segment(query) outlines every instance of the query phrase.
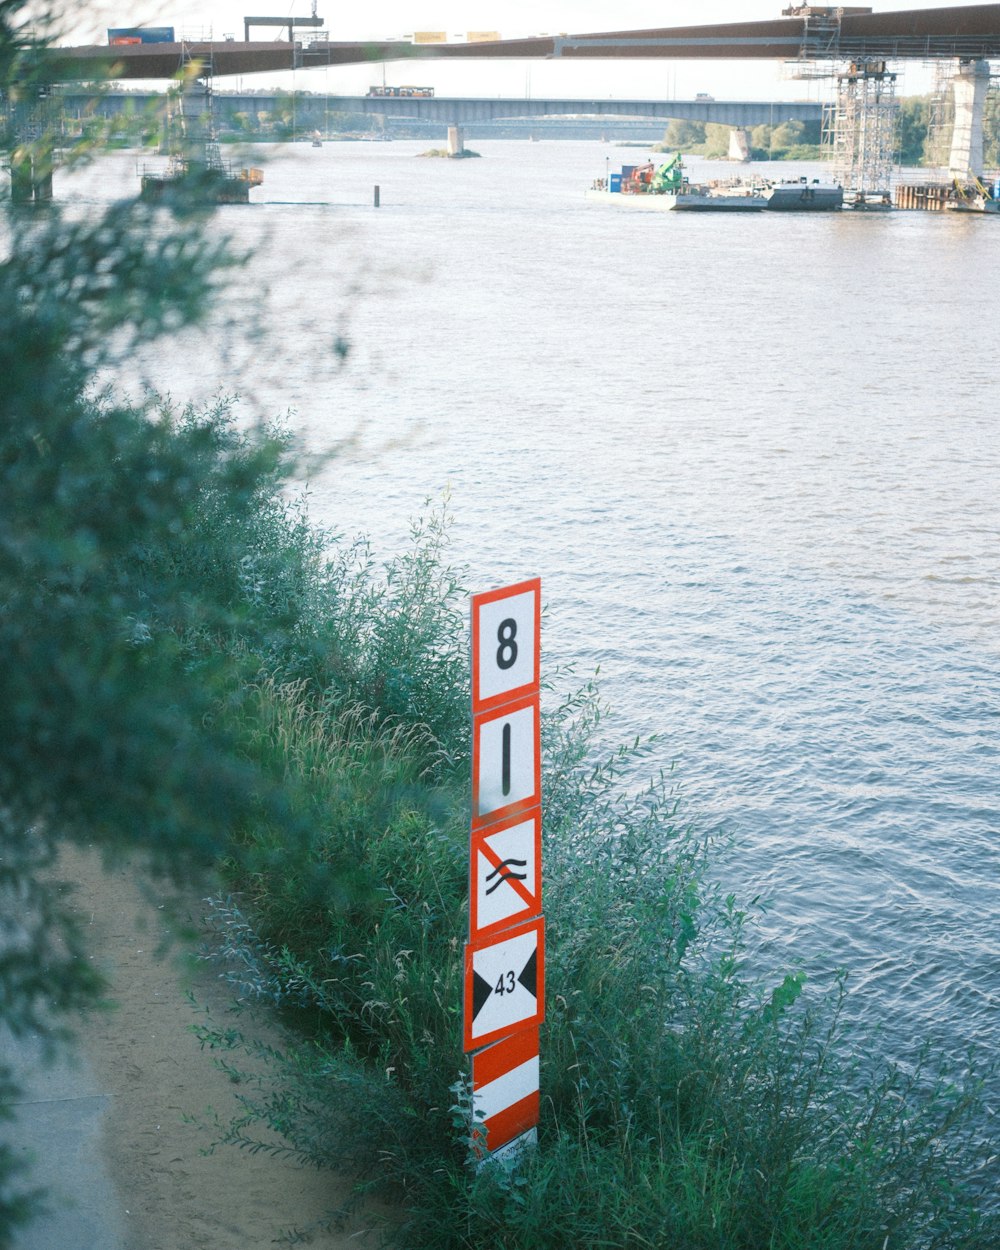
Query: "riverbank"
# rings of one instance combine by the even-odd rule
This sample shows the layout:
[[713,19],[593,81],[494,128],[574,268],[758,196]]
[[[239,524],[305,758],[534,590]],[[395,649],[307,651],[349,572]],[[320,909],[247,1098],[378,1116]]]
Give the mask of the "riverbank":
[[[212,1151],[212,1116],[227,1120],[239,1111],[239,1089],[200,1046],[190,1027],[205,1020],[205,1009],[222,1028],[231,1014],[231,995],[211,967],[190,957],[190,943],[177,941],[164,953],[171,936],[165,918],[170,907],[196,926],[199,921],[197,897],[180,903],[164,886],[153,887],[145,898],[136,874],[125,867],[105,872],[94,855],[66,852],[60,874],[75,884],[74,903],[84,920],[91,954],[110,978],[112,1009],[90,1013],[79,1028],[80,1080],[89,1068],[88,1095],[106,1100],[101,1127],[95,1137],[118,1209],[107,1214],[122,1231],[124,1250],[252,1250],[286,1244],[299,1232],[315,1250],[377,1247],[392,1211],[370,1204],[339,1231],[322,1228],[325,1218],[350,1198],[350,1181],[264,1152],[252,1154],[228,1146]],[[56,1210],[74,1199],[71,1174],[47,1178],[62,1194]],[[264,1040],[274,1040],[262,1027],[254,1032]]]

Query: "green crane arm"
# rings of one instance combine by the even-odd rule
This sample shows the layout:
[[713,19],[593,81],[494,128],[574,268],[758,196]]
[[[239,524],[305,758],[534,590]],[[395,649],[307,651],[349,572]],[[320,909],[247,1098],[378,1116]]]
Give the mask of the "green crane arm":
[[679,191],[683,178],[682,164],[679,154],[674,154],[656,168],[652,181],[652,189],[661,192]]

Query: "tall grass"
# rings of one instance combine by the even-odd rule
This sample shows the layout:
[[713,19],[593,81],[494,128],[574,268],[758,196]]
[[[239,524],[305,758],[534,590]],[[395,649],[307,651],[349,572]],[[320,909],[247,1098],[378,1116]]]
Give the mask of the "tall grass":
[[[399,1242],[406,1247],[682,1247],[686,1250],[981,1250],[1000,1245],[1000,1226],[987,1201],[997,1162],[982,1141],[985,1118],[973,1076],[949,1078],[931,1054],[904,1070],[879,1063],[871,1039],[850,1034],[841,1019],[845,982],[822,994],[793,971],[772,987],[760,985],[748,956],[746,911],[711,885],[713,838],[687,820],[668,774],[637,790],[633,784],[638,744],[595,765],[591,746],[602,707],[593,686],[560,698],[547,690],[543,750],[547,1016],[542,1031],[542,1110],[538,1148],[512,1172],[496,1164],[470,1169],[467,1065],[460,1046],[461,958],[466,925],[468,729],[463,578],[447,566],[445,510],[416,525],[412,548],[380,571],[367,547],[316,535],[301,512],[275,494],[260,507],[260,532],[246,534],[246,568],[205,573],[233,578],[234,625],[221,644],[245,649],[255,675],[222,709],[247,754],[286,776],[289,795],[312,830],[308,856],[291,858],[263,817],[238,832],[253,853],[227,866],[232,895],[211,901],[215,956],[242,1003],[274,1012],[285,1026],[282,1048],[255,1047],[237,1028],[203,1027],[201,1036],[240,1081],[243,1114],[219,1133],[244,1148],[284,1151],[309,1164],[352,1169],[361,1183],[395,1185],[408,1215]],[[215,519],[206,506],[206,556]],[[219,414],[221,436],[241,439]],[[243,1065],[247,1048],[264,1063]]]
[[[995,1244],[996,1222],[976,1208],[975,1087],[846,1059],[839,1014],[844,991],[810,1000],[799,973],[765,992],[754,984],[745,962],[744,913],[706,883],[712,840],[678,821],[678,803],[665,778],[640,794],[619,794],[621,758],[563,780],[545,817],[548,1014],[542,1033],[542,1115],[540,1147],[514,1175],[494,1166],[475,1176],[466,1165],[455,1115],[465,1066],[459,1048],[460,942],[465,925],[466,833],[461,788],[438,784],[418,799],[421,753],[409,731],[352,713],[342,720],[301,713],[300,687],[260,687],[247,718],[293,766],[309,769],[329,819],[317,828],[316,855],[349,857],[364,884],[349,903],[304,912],[296,883],[280,879],[240,883],[254,928],[228,903],[216,902],[216,925],[233,955],[243,997],[276,1005],[288,1026],[288,1045],[244,1091],[245,1116],[225,1133],[229,1141],[252,1146],[255,1127],[277,1128],[300,1160],[390,1179],[403,1191],[410,1215],[401,1244],[410,1247],[680,1246],[712,1249],[986,1247]],[[207,1029],[205,1044],[238,1050],[241,1036]]]

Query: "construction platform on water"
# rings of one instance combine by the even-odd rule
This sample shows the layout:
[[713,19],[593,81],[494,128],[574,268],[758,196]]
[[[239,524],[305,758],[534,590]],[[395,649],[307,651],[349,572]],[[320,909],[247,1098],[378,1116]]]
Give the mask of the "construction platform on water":
[[148,200],[160,199],[172,192],[199,195],[208,202],[218,204],[238,204],[250,202],[250,190],[263,183],[263,170],[256,167],[237,167],[222,161],[210,161],[174,156],[165,169],[144,166],[139,169],[141,198]]

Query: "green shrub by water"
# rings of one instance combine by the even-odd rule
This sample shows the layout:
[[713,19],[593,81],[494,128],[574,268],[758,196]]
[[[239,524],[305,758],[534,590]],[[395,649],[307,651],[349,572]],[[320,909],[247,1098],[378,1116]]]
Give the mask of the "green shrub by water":
[[[263,817],[240,831],[253,871],[228,865],[230,895],[213,900],[214,952],[243,1003],[276,1015],[285,1026],[281,1048],[255,1047],[238,1028],[205,1027],[200,1034],[240,1083],[244,1115],[218,1130],[223,1140],[354,1171],[361,1184],[394,1187],[407,1216],[398,1243],[406,1247],[683,1247],[687,1250],[986,1250],[1000,1242],[987,1202],[996,1165],[980,1138],[984,1120],[973,1078],[948,1082],[930,1056],[904,1072],[870,1061],[871,1040],[849,1035],[840,1021],[843,982],[820,994],[797,972],[761,987],[748,954],[745,913],[710,884],[714,840],[687,820],[668,775],[635,789],[638,743],[595,766],[592,743],[602,708],[591,686],[564,699],[544,691],[544,818],[547,1014],[542,1030],[539,1147],[511,1174],[497,1164],[470,1170],[467,1065],[460,1043],[462,945],[466,932],[469,750],[465,590],[447,563],[445,512],[439,509],[415,527],[412,548],[380,571],[366,546],[315,534],[301,509],[282,500],[276,480],[238,570],[212,569],[212,532],[221,521],[205,501],[205,575],[231,578],[234,626],[222,644],[244,650],[255,677],[222,709],[248,756],[285,775],[290,798],[313,831],[308,856],[291,858]],[[208,416],[239,455],[251,449],[223,411]],[[339,890],[317,891],[333,866]]]

